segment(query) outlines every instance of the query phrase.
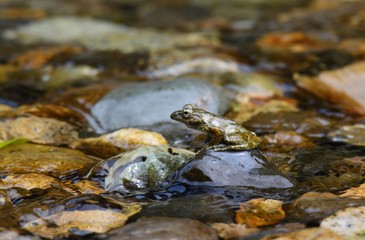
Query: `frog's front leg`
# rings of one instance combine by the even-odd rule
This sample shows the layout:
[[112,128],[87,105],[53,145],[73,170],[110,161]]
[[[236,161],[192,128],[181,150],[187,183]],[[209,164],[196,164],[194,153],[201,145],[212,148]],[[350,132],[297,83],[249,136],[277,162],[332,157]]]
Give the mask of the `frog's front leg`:
[[211,133],[209,142],[206,144],[208,145],[207,149],[211,149],[213,147],[217,145],[222,141],[224,134],[220,130],[215,128],[211,128],[210,131]]

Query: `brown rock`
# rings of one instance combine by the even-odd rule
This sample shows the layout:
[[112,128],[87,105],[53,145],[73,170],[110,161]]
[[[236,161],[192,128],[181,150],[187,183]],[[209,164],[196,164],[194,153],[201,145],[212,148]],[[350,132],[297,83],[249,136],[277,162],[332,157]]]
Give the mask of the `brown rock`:
[[356,157],[347,158],[339,160],[337,160],[331,163],[330,168],[332,171],[340,175],[349,174],[355,175],[359,177],[359,179],[365,177],[365,157],[356,156]]
[[20,174],[29,173],[37,173],[49,175],[58,178],[63,178],[72,175],[81,176],[89,171],[97,162],[79,151],[70,149],[42,145],[30,144],[26,143],[26,144],[6,146],[6,148],[0,149],[0,171],[4,174],[12,174],[16,173]]
[[232,239],[237,239],[248,236],[254,233],[259,231],[259,229],[255,228],[247,228],[246,225],[242,224],[234,224],[218,223],[214,223],[211,227],[216,230],[216,231],[220,238],[227,240]]
[[299,52],[314,51],[323,49],[328,47],[328,43],[327,43],[305,33],[301,32],[295,32],[285,33],[281,32],[279,33],[271,33],[258,40],[256,44],[265,50],[274,51],[282,51]]
[[298,85],[312,92],[320,97],[337,104],[347,111],[365,116],[365,84],[363,84],[365,77],[365,62],[358,62],[340,69],[328,71],[324,71],[317,76],[313,77],[305,76],[295,76],[295,80],[297,81]]
[[320,228],[308,228],[310,229],[306,229],[294,232],[288,233],[270,235],[263,238],[260,240],[304,240],[302,239],[311,240],[343,240],[343,238],[334,232],[326,229]]
[[11,64],[20,67],[28,69],[34,69],[39,68],[45,65],[55,59],[55,58],[70,55],[74,55],[79,54],[84,50],[80,46],[64,45],[52,47],[44,47],[36,49],[29,50],[16,56],[11,60]]
[[17,108],[4,107],[0,107],[0,119],[13,119],[19,117],[26,117],[32,115],[43,118],[50,118],[66,122],[72,125],[76,126],[80,128],[84,127],[87,123],[85,118],[81,114],[66,107],[58,105],[48,104],[36,104],[32,105],[23,105]]
[[105,192],[103,188],[96,182],[88,180],[83,180],[74,184],[75,188],[76,186],[82,194],[92,193],[95,194],[100,194]]
[[35,188],[45,189],[57,185],[61,185],[60,181],[52,177],[41,174],[33,173],[29,173],[31,174],[13,174],[9,175],[4,178],[1,179],[0,184],[0,189],[6,189],[16,187],[27,189],[27,190]]
[[47,15],[45,11],[44,10],[36,9],[13,8],[12,8],[6,8],[0,10],[0,19],[12,20],[16,20],[27,19],[36,20],[44,18]]
[[314,192],[309,192],[304,194],[300,197],[295,200],[291,203],[285,206],[285,211],[288,217],[296,219],[301,220],[305,219],[313,221],[318,221],[334,213],[339,210],[344,209],[350,206],[361,206],[365,204],[365,199],[357,199],[337,196],[331,193],[326,192],[322,193]]
[[153,217],[151,218],[146,218],[136,222],[127,225],[122,228],[110,232],[109,239],[112,240],[145,239],[163,239],[186,240],[217,240],[218,238],[214,230],[210,228],[206,225],[196,220],[184,218]]
[[75,143],[73,147],[81,150],[88,153],[88,154],[97,156],[103,158],[108,158],[116,155],[122,152],[129,150],[135,149],[141,146],[167,145],[167,141],[161,134],[154,132],[139,129],[129,128],[124,128],[111,133],[103,135],[97,138],[93,138],[81,139]]
[[235,112],[230,113],[229,118],[233,118],[236,122],[241,123],[243,123],[260,114],[267,113],[290,112],[297,112],[299,111],[296,105],[293,101],[279,100],[277,100],[273,99],[275,100],[270,100],[259,105],[246,101],[247,102],[241,101],[240,103],[239,110]]
[[283,202],[281,201],[270,199],[259,198],[257,199],[253,199],[249,201],[240,204],[240,209],[236,211],[236,222],[240,224],[245,224],[249,227],[267,226],[275,223],[279,221],[285,217],[285,213],[282,209]]
[[52,119],[48,118],[42,118],[34,116],[25,116],[23,117],[19,117],[15,119],[11,119],[0,122],[0,139],[4,141],[10,140],[16,138],[25,138],[35,143],[47,144],[64,145],[64,144],[69,145],[78,139],[78,133],[73,126],[67,123]]
[[[82,112],[90,113],[90,108],[102,97],[107,93],[117,86],[119,85],[114,82],[104,82],[99,84],[98,83],[92,84],[88,86],[76,88],[71,88],[65,91],[61,96],[50,93],[45,97],[45,101],[60,105],[69,107],[72,109],[77,109]],[[0,73],[1,76],[1,70]]]

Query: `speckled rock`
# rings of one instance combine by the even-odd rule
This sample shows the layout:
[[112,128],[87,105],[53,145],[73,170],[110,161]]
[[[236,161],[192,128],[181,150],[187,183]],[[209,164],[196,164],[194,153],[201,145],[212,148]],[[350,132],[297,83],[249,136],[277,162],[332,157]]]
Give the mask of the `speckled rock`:
[[194,185],[211,186],[229,186],[252,187],[261,189],[276,188],[289,188],[295,186],[295,181],[287,177],[278,171],[274,165],[270,163],[260,151],[255,149],[250,151],[239,151],[217,152],[210,150],[202,152],[195,156],[195,158],[180,170],[177,181],[184,182]]
[[102,98],[92,109],[92,113],[96,118],[100,124],[101,130],[103,132],[120,128],[142,126],[148,126],[165,122],[173,122],[170,118],[170,114],[177,109],[179,109],[187,103],[193,104],[197,107],[205,109],[210,112],[222,115],[228,108],[228,103],[227,99],[221,91],[207,82],[196,79],[180,79],[172,81],[140,83],[123,86],[111,92]]
[[127,240],[131,239],[138,240],[147,239],[154,240],[163,239],[186,240],[217,240],[218,237],[214,230],[210,228],[206,225],[198,221],[190,219],[181,218],[152,217],[154,218],[146,218],[126,226],[117,230],[111,231],[109,239],[112,240]]
[[191,158],[193,157],[194,153],[187,150],[168,147],[166,146],[143,146],[132,151],[121,154],[109,160],[110,161],[115,161],[115,163],[110,167],[109,172],[105,179],[105,187],[106,191],[134,192],[137,191],[147,191],[159,188],[158,183],[166,179],[177,169],[187,162]]
[[365,206],[361,206],[354,208],[348,208],[337,212],[333,215],[324,219],[321,223],[321,227],[331,230],[342,236],[347,237],[351,239],[357,240],[364,239],[365,229]]

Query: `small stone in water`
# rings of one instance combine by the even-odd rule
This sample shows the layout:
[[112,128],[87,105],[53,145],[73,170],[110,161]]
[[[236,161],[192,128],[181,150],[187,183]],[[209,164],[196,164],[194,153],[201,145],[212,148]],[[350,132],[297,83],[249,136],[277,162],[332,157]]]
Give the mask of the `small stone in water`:
[[257,227],[270,225],[275,223],[286,217],[285,216],[285,213],[282,208],[283,202],[278,200],[268,199],[258,198],[260,199],[253,199],[249,201],[240,204],[240,209],[236,211],[236,222],[240,224],[244,224],[248,227]]
[[238,151],[216,152],[212,150],[201,152],[190,162],[179,171],[179,177],[177,181],[185,182],[192,185],[207,186],[227,186],[254,187],[259,189],[272,188],[290,188],[295,186],[295,181],[285,176],[277,170],[275,166],[267,160],[263,154],[255,149],[250,151]]

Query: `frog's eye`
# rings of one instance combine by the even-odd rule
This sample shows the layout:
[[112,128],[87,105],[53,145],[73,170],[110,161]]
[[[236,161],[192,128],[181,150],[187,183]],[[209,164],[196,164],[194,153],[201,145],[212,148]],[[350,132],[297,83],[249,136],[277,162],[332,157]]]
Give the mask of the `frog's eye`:
[[192,110],[190,109],[184,109],[183,112],[183,117],[185,118],[189,118],[191,116],[192,112]]

